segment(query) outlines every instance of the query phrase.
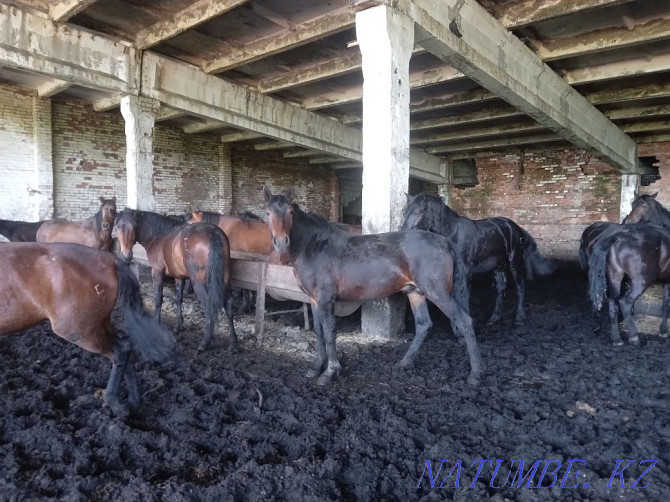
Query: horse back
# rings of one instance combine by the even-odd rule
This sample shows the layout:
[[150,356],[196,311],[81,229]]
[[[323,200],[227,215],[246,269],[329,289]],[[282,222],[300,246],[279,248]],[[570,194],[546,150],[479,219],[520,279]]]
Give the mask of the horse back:
[[83,329],[78,323],[84,317],[87,323],[101,323],[108,317],[116,302],[118,290],[118,278],[115,268],[116,259],[112,254],[73,244],[9,243],[0,247],[0,260],[3,264],[3,286],[0,291],[0,334],[6,334],[27,328],[45,319],[50,319],[54,332],[59,327],[65,327],[62,331],[78,336],[84,336]]
[[222,229],[228,239],[231,251],[248,252],[269,255],[272,253],[271,235],[267,223],[260,221],[248,221],[237,217],[221,215],[218,222],[218,227]]
[[111,233],[111,227],[108,232],[104,232],[98,229],[94,217],[79,221],[70,221],[63,219],[54,219],[45,221],[38,229],[36,237],[38,242],[55,242],[80,244],[97,249],[103,250],[107,250],[111,249],[112,242]]

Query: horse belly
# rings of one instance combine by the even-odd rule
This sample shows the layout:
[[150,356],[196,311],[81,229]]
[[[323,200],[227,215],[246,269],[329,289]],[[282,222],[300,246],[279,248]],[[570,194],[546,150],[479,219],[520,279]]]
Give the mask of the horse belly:
[[7,335],[30,327],[47,318],[46,314],[41,308],[37,307],[31,302],[26,294],[21,291],[5,288],[0,294],[0,335]]

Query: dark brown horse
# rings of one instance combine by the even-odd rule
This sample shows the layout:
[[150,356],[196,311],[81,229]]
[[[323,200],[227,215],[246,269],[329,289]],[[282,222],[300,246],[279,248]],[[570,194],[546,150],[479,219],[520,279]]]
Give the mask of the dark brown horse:
[[307,213],[292,205],[294,194],[292,188],[284,195],[275,195],[265,186],[264,193],[273,246],[276,252],[287,257],[311,303],[317,340],[317,360],[307,376],[319,376],[318,384],[327,384],[340,369],[336,351],[334,305],[336,299],[358,301],[382,299],[400,291],[407,293],[414,316],[416,332],[414,340],[400,363],[401,368],[411,365],[429,329],[432,325],[426,300],[432,301],[450,320],[455,333],[463,336],[467,345],[471,367],[468,383],[476,385],[479,381],[483,366],[470,317],[454,300],[453,266],[454,257],[448,240],[442,236],[417,230],[358,236],[345,232],[318,215]]
[[442,235],[448,238],[460,259],[457,263],[456,275],[465,275],[465,286],[463,296],[457,297],[459,304],[469,313],[469,287],[472,275],[493,272],[497,294],[496,304],[487,324],[492,324],[500,318],[506,284],[506,273],[511,277],[516,287],[517,299],[516,323],[522,322],[525,317],[524,306],[525,278],[531,279],[534,274],[545,275],[552,273],[555,269],[554,263],[540,256],[535,242],[531,235],[510,219],[497,217],[475,220],[460,216],[443,202],[441,198],[423,193],[413,197],[408,195],[408,202],[401,230],[408,230],[414,228],[425,230]]
[[631,211],[623,221],[624,224],[639,223],[650,223],[660,225],[667,229],[670,229],[670,213],[657,199],[658,192],[651,195],[645,194],[636,194],[632,203]]
[[[630,343],[637,345],[639,341],[637,329],[632,319],[632,310],[635,302],[651,284],[658,281],[664,283],[663,320],[661,326],[661,336],[667,337],[667,316],[668,312],[667,285],[670,281],[670,234],[664,227],[648,224],[626,224],[622,230],[607,237],[598,239],[593,247],[589,262],[589,294],[595,310],[599,310],[606,298],[608,303],[611,334],[611,340],[616,345],[622,344],[618,326],[618,315],[620,310],[628,329]],[[627,277],[630,285],[629,289],[622,295],[622,281]]]
[[4,220],[0,219],[0,234],[6,237],[10,242],[36,242],[36,235],[39,228],[45,221],[31,222]]
[[155,289],[154,296],[156,318],[160,319],[163,296],[163,287],[165,276],[175,277],[176,282],[177,324],[174,331],[179,332],[183,322],[182,308],[184,281],[190,279],[194,290],[201,302],[206,321],[204,337],[198,348],[203,351],[210,345],[220,309],[224,308],[228,317],[230,334],[229,351],[234,351],[238,345],[233,320],[231,288],[231,263],[229,242],[222,230],[214,225],[207,223],[186,224],[169,217],[146,211],[124,209],[118,216],[116,222],[117,236],[120,248],[119,255],[127,262],[132,260],[132,248],[135,243],[141,244],[146,250],[151,269]]
[[[105,393],[105,401],[116,414],[125,415],[129,409],[119,399],[120,381],[124,377],[128,393],[128,403],[133,410],[140,405],[140,395],[134,368],[131,341],[149,360],[164,361],[173,357],[174,338],[144,311],[138,282],[128,266],[116,258],[113,254],[74,244],[6,243],[0,245],[0,260],[3,272],[3,285],[0,291],[0,336],[25,329],[47,319],[51,322],[51,328],[58,336],[91,352],[104,355],[112,361],[112,370]],[[125,332],[131,338],[119,337],[112,325],[110,317],[115,305],[119,306],[125,317]]]
[[116,206],[116,196],[111,199],[105,199],[100,196],[101,206],[98,212],[89,218],[81,221],[70,221],[62,219],[54,219],[45,221],[39,228],[37,232],[37,242],[63,242],[76,243],[102,250],[111,250],[113,241],[111,236],[115,219],[117,215]]
[[588,268],[588,260],[592,253],[593,248],[598,239],[602,238],[606,238],[624,229],[622,224],[599,221],[591,224],[585,228],[580,239],[579,260],[582,270],[586,271]]

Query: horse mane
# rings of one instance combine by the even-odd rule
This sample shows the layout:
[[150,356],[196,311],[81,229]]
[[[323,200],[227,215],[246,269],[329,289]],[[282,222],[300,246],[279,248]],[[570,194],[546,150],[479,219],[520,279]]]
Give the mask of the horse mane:
[[449,207],[440,197],[428,194],[424,192],[417,195],[408,205],[408,209],[414,205],[420,205],[424,207],[427,214],[427,218],[429,222],[429,226],[428,230],[443,235],[449,235],[455,230],[453,227],[453,221],[458,218],[462,218],[458,213]]
[[219,213],[210,211],[200,211],[202,214],[202,222],[213,223],[211,224],[217,225],[219,220],[220,216],[223,216]]
[[252,212],[248,210],[243,210],[245,211],[238,211],[237,214],[239,218],[246,222],[253,221],[263,221],[261,217]]
[[152,236],[160,237],[167,234],[176,228],[185,224],[174,218],[147,211],[137,210],[126,208],[118,214],[116,221],[117,223],[123,219],[127,220],[140,231],[140,229],[150,230]]
[[333,239],[345,237],[350,235],[346,231],[338,227],[321,215],[316,213],[306,212],[302,210],[296,205],[292,205],[293,209],[293,218],[298,220],[299,225],[292,225],[291,236],[291,241],[300,248],[307,248],[320,249],[323,247],[332,247],[334,243]]
[[670,227],[670,211],[663,206],[656,198],[652,196],[647,194],[639,195],[639,198],[644,200],[647,205],[652,208],[653,214],[651,218],[643,220],[650,223],[657,223],[665,227]]

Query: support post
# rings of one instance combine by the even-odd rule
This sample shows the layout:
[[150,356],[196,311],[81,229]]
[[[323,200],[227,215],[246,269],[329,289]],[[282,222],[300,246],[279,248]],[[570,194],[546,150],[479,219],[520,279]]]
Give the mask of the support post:
[[155,116],[160,106],[159,102],[155,100],[131,95],[126,95],[121,98],[120,108],[125,121],[125,129],[127,150],[126,157],[127,183],[127,205],[132,208],[151,211],[155,211],[155,203],[153,191],[153,144]]
[[34,217],[37,221],[54,218],[54,186],[53,163],[52,118],[52,107],[50,98],[33,97],[33,146],[34,150],[33,165],[33,185],[28,195],[37,197]]
[[219,199],[220,209],[223,214],[231,214],[233,207],[232,182],[233,183],[231,152],[231,148],[230,145],[222,141],[218,146],[219,152],[219,165],[220,169],[219,186]]
[[[379,5],[356,14],[356,32],[362,56],[363,84],[363,154],[362,225],[364,234],[387,232],[399,229],[409,184],[409,63],[414,43],[414,23],[409,17],[385,5]],[[389,339],[402,334],[404,330],[405,304],[404,295],[395,295],[389,299],[365,303],[362,308],[362,331],[366,336]]]
[[629,214],[632,208],[632,204],[635,194],[639,188],[640,180],[640,175],[625,174],[621,176],[621,186],[620,209],[619,222],[622,222],[625,217]]

